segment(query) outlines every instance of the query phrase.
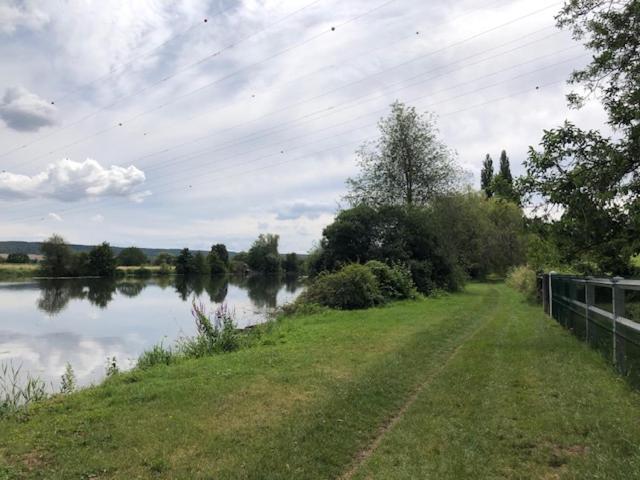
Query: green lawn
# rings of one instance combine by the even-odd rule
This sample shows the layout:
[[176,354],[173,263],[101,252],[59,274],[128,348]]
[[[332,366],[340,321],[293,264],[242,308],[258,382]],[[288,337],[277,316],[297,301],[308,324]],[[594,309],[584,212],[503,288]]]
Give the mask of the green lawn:
[[472,284],[464,293],[357,312],[333,312],[284,320],[261,338],[258,346],[235,353],[119,376],[102,386],[37,406],[26,421],[0,420],[0,478],[203,478],[290,479],[503,478],[640,478],[640,399],[601,358],[503,285]]

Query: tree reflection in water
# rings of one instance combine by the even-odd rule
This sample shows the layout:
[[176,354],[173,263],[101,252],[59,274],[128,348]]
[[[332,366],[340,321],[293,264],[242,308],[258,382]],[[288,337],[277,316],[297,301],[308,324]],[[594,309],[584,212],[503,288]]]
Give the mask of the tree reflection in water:
[[136,298],[148,285],[156,285],[163,290],[171,286],[182,301],[188,301],[195,296],[201,296],[205,291],[213,303],[223,303],[227,296],[230,284],[245,290],[253,305],[258,308],[273,308],[277,306],[277,295],[284,285],[287,292],[294,293],[300,287],[298,279],[294,277],[266,276],[255,275],[250,277],[206,276],[180,276],[145,278],[108,279],[104,278],[44,279],[38,280],[40,295],[37,301],[37,307],[51,316],[55,316],[64,310],[71,300],[85,300],[102,309],[107,308],[116,293],[128,298]]

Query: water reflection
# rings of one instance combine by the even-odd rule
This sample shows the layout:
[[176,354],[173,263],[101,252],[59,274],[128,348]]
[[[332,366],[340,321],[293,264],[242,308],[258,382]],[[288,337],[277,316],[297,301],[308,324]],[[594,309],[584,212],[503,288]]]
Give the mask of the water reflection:
[[106,357],[116,356],[120,365],[125,368],[133,364],[140,353],[160,341],[170,345],[177,337],[194,334],[193,321],[190,314],[190,303],[194,298],[214,308],[216,304],[226,303],[236,314],[236,322],[240,328],[264,321],[272,308],[292,300],[297,296],[301,288],[297,279],[265,277],[240,278],[226,277],[207,278],[157,277],[145,279],[106,280],[102,279],[54,279],[7,283],[0,282],[0,362],[12,361],[24,364],[24,370],[38,374],[57,385],[67,361],[71,362],[82,385],[102,379]]
[[262,276],[238,277],[212,277],[196,276],[194,277],[162,277],[150,279],[127,279],[118,281],[111,279],[38,279],[37,284],[40,295],[37,301],[37,307],[51,316],[55,316],[64,310],[71,300],[84,300],[104,310],[113,299],[116,292],[128,298],[134,298],[141,294],[145,288],[150,285],[165,289],[171,286],[183,302],[195,296],[200,297],[206,292],[211,302],[219,304],[225,301],[230,285],[238,286],[247,292],[248,297],[256,308],[274,308],[278,305],[277,296],[283,288],[288,293],[294,294],[300,287],[299,279],[295,277],[268,277]]

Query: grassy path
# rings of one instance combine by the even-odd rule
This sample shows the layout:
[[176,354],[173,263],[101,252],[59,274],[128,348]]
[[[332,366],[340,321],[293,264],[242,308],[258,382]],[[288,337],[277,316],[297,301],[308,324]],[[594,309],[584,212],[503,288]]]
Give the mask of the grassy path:
[[0,420],[0,478],[209,478],[278,479],[381,478],[636,478],[640,473],[640,399],[608,368],[604,361],[502,285],[472,285],[462,294],[358,312],[332,312],[283,321],[263,337],[259,346],[232,354],[122,375],[97,388],[41,404],[26,421]]
[[407,479],[426,478],[442,479],[513,478],[552,479],[561,478],[640,479],[640,398],[612,370],[601,357],[540,313],[537,308],[524,305],[518,296],[501,287],[497,314],[463,345],[449,364],[420,395],[353,478]]

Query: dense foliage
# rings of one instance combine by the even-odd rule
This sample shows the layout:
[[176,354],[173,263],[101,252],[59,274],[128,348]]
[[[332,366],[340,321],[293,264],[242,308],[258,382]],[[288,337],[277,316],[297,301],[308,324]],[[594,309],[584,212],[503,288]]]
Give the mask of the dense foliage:
[[579,109],[589,97],[600,99],[607,113],[609,125],[615,133],[613,139],[596,130],[583,130],[568,121],[559,127],[545,131],[539,149],[530,148],[526,164],[527,174],[519,183],[529,205],[538,207],[541,215],[546,215],[550,225],[547,238],[556,244],[563,263],[578,264],[602,273],[626,274],[630,269],[630,260],[640,249],[640,121],[640,3],[636,1],[572,0],[566,2],[557,19],[559,27],[570,29],[577,40],[581,40],[594,56],[591,63],[571,75],[570,83],[580,88],[568,96],[569,104]]
[[207,261],[211,275],[215,275],[224,274],[229,270],[229,255],[226,246],[223,244],[216,244],[211,247],[211,251],[209,253],[207,257]]
[[350,264],[333,273],[323,272],[311,283],[302,295],[300,302],[320,305],[338,309],[357,309],[368,308],[384,302],[377,279],[372,270],[363,265],[355,264]]
[[139,248],[133,246],[125,248],[119,253],[117,257],[117,261],[118,265],[125,266],[140,266],[144,265],[148,263],[148,259],[144,252]]
[[6,263],[15,264],[27,264],[31,262],[29,257],[28,254],[22,253],[9,253],[6,259]]
[[260,234],[247,253],[247,263],[250,269],[256,272],[264,274],[278,274],[281,270],[281,259],[278,250],[279,236],[271,234]]
[[105,242],[93,248],[87,253],[83,252],[73,253],[69,246],[61,236],[54,235],[43,243],[41,249],[43,256],[40,268],[43,275],[52,277],[73,276],[90,276],[111,277],[115,275],[116,271],[116,259],[110,246]]
[[498,199],[486,200],[474,193],[462,193],[439,198],[426,207],[410,207],[392,206],[376,208],[364,205],[341,211],[334,222],[324,229],[320,248],[309,256],[309,271],[312,276],[324,271],[333,271],[348,263],[365,263],[375,259],[384,263],[408,265],[413,281],[420,292],[428,294],[436,289],[457,290],[467,276],[480,278],[490,273],[506,274],[509,268],[524,262],[525,248],[524,226],[521,209],[517,205]]

